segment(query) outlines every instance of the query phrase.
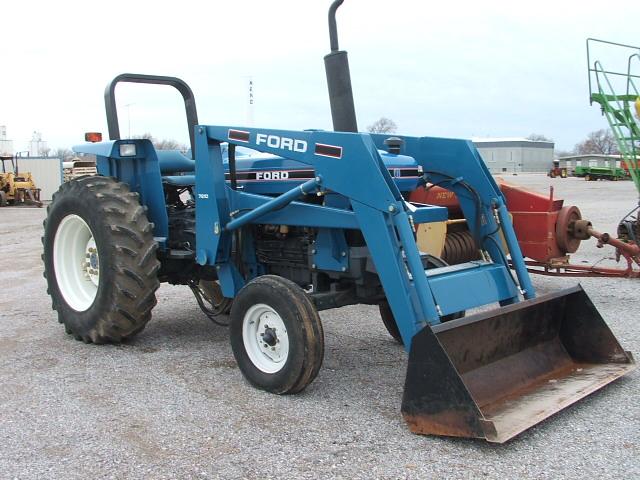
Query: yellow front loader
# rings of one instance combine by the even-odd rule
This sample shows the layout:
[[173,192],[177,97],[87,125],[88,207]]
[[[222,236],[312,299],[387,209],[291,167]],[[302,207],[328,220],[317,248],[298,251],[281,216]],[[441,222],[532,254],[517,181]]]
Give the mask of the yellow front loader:
[[[13,157],[2,156],[0,160],[2,164],[2,173],[0,173],[0,207],[8,205],[32,205],[40,207],[43,205],[40,199],[40,189],[36,187],[34,180],[30,172],[19,172],[17,162]],[[8,172],[5,166],[6,160],[11,162],[12,167]]]

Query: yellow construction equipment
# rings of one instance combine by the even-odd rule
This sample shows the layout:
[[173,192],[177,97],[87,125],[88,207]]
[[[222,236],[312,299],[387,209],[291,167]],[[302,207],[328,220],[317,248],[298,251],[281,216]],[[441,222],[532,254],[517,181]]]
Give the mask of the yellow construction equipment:
[[[34,180],[30,172],[19,172],[17,160],[12,156],[0,156],[0,160],[2,164],[2,173],[0,173],[0,207],[8,205],[32,205],[40,207],[43,205],[40,199],[40,189],[36,187]],[[11,169],[8,170],[5,165],[7,161],[11,161]]]

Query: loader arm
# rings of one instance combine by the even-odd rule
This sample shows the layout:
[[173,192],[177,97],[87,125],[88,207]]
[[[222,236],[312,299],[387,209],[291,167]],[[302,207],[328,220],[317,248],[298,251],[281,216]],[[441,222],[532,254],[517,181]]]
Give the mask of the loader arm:
[[[508,271],[506,256],[498,242],[484,242],[494,262],[477,263],[439,273],[427,278],[414,237],[413,216],[421,216],[421,222],[442,220],[443,209],[429,206],[408,212],[404,199],[385,168],[371,135],[319,131],[303,132],[219,126],[197,126],[196,131],[196,190],[197,260],[200,264],[216,266],[225,295],[232,296],[243,286],[243,280],[229,260],[232,230],[248,223],[262,223],[265,215],[277,209],[283,224],[296,225],[301,221],[288,211],[294,200],[308,194],[322,194],[327,191],[338,193],[349,200],[351,209],[330,209],[326,207],[314,207],[332,215],[336,223],[330,226],[338,228],[338,216],[353,215],[365,239],[407,349],[414,335],[428,324],[438,324],[442,316],[464,309],[496,302],[507,304],[518,302],[518,291]],[[256,196],[232,189],[225,183],[220,142],[228,142],[299,161],[314,168],[316,178],[278,197]],[[496,234],[500,227],[491,208],[504,203],[495,183],[478,181],[477,177],[487,175],[481,162],[467,141],[442,140],[449,148],[440,158],[444,162],[467,153],[467,163],[475,163],[476,171],[464,164],[460,166],[468,173],[450,188],[460,191],[472,223],[477,221],[481,235]],[[426,151],[441,147],[439,139],[403,137],[418,159],[428,156]],[[475,292],[466,303],[454,298],[452,291],[471,288]],[[472,197],[464,178],[473,179],[473,184],[482,186],[481,200]],[[352,181],[367,171],[367,182]],[[457,174],[454,169],[440,175]],[[534,291],[528,283],[529,296]]]
[[[476,149],[470,141],[430,137],[400,137],[402,144],[400,153],[413,157],[423,169],[425,176],[424,182],[440,186],[455,193],[477,246],[489,253],[493,262],[508,266],[505,253],[501,246],[500,230],[503,234],[515,269],[521,294],[527,299],[535,298],[535,290],[531,282],[506,206],[506,201],[499,187],[485,165]],[[371,137],[378,148],[383,148],[388,135],[372,134]]]

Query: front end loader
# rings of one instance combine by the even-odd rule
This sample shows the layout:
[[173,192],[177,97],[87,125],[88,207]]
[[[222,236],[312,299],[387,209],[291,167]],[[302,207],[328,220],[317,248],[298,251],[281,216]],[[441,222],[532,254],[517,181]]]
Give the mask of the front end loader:
[[[325,349],[320,310],[354,304],[379,304],[383,322],[409,353],[402,414],[415,433],[478,438],[501,443],[636,367],[631,355],[622,348],[580,286],[538,298],[528,273],[500,190],[471,141],[428,137],[358,134],[346,53],[338,48],[335,15],[342,0],[336,0],[328,11],[332,50],[325,61],[335,131],[295,131],[200,124],[189,85],[176,78],[133,74],[118,75],[107,87],[105,95],[110,141],[80,145],[74,150],[96,156],[99,175],[75,179],[62,185],[49,208],[43,237],[45,272],[49,291],[60,322],[76,339],[94,343],[117,342],[139,333],[150,319],[160,282],[186,285],[193,291],[201,309],[216,323],[229,325],[232,350],[241,372],[253,386],[279,395],[303,391],[319,373]],[[161,84],[175,87],[184,99],[191,144],[190,152],[156,151],[148,140],[120,139],[114,87],[121,82]],[[447,208],[407,202],[408,194],[424,182],[436,183],[455,194],[483,258],[452,266],[418,250],[414,226],[447,220]],[[241,156],[237,148],[246,147],[265,155]],[[510,273],[508,254],[516,272]]]
[[[12,156],[0,156],[0,161],[2,164],[2,171],[0,174],[0,207],[8,205],[19,206],[29,205],[33,206],[42,207],[42,203],[40,200],[40,189],[36,187],[35,182],[31,173],[19,171],[17,159]],[[4,162],[10,162],[12,168],[7,168]]]

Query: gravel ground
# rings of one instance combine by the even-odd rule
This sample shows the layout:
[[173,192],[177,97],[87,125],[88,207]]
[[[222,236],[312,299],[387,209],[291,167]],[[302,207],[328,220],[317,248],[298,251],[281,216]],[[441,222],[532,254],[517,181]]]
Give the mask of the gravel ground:
[[[322,312],[327,346],[323,368],[315,382],[301,395],[280,397],[254,390],[242,378],[230,350],[227,329],[213,325],[199,311],[187,288],[162,285],[152,323],[134,340],[119,346],[84,345],[65,334],[50,306],[42,276],[40,235],[44,209],[0,209],[3,283],[0,292],[0,478],[481,478],[640,478],[640,441],[639,373],[633,373],[501,446],[477,441],[418,436],[409,433],[399,413],[407,355],[385,332],[375,307],[357,306]],[[549,179],[541,175],[523,175],[507,179],[544,192],[552,181],[557,195],[580,207],[600,230],[614,232],[618,220],[633,204],[635,196],[632,182],[586,182],[576,179]],[[622,344],[631,351],[640,352],[636,280],[616,279],[583,279],[582,284]],[[534,276],[534,285],[543,293],[574,284],[577,280]],[[576,261],[594,263],[610,252],[596,248],[592,241],[584,242]]]

